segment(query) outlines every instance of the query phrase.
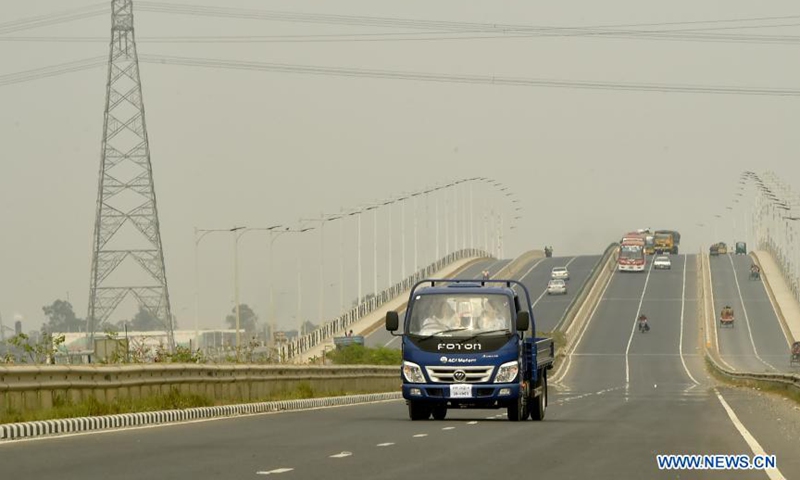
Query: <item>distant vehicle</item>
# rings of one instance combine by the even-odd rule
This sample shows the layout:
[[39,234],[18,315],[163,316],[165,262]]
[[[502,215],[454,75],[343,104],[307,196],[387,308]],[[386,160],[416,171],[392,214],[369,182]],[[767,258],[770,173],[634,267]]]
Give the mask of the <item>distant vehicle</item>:
[[648,233],[646,234],[645,235],[645,248],[644,250],[646,255],[654,255],[655,253],[654,235]]
[[546,246],[544,249],[545,255],[547,258],[551,258],[553,253],[553,249],[552,246]]
[[734,324],[734,316],[733,309],[729,306],[725,306],[722,310],[720,316],[720,327],[728,327],[733,328]]
[[551,271],[551,279],[569,280],[570,276],[567,268],[565,267],[553,267]]
[[709,247],[709,255],[712,256],[718,256],[719,254],[719,244],[717,244],[715,243]]
[[677,232],[665,230],[659,230],[654,233],[654,246],[656,254],[677,254],[679,250],[678,245],[680,237]]
[[744,242],[736,242],[735,247],[735,254],[738,255],[745,255],[747,254],[747,250],[746,243]]
[[653,265],[653,269],[671,269],[671,262],[669,257],[661,255],[655,258]]
[[800,341],[796,341],[792,346],[791,350],[790,359],[790,365],[800,365]]
[[728,253],[727,245],[723,242],[720,242],[717,244],[718,248],[718,254],[724,255]]
[[618,254],[618,258],[617,262],[619,271],[634,271],[643,272],[645,269],[645,235],[636,232],[632,232],[625,235],[622,239]]
[[547,288],[547,295],[556,294],[567,294],[567,286],[565,281],[560,279],[553,279],[549,281]]

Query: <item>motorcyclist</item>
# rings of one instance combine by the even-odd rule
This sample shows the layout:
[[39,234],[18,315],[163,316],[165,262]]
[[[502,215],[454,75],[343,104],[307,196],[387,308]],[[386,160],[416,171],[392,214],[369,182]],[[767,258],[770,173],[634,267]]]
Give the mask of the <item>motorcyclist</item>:
[[638,318],[639,329],[641,330],[648,331],[649,329],[648,320],[645,314],[641,313]]
[[482,270],[482,279],[484,280],[488,280],[489,278],[489,272],[488,270],[484,270],[483,272]]

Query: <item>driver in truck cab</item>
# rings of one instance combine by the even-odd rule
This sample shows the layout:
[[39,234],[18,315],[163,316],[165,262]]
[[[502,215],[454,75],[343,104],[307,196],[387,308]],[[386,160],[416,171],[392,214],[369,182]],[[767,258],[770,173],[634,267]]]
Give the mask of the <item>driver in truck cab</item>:
[[446,300],[442,299],[433,300],[429,299],[423,303],[427,309],[424,321],[419,333],[425,335],[460,327],[460,322],[453,309]]

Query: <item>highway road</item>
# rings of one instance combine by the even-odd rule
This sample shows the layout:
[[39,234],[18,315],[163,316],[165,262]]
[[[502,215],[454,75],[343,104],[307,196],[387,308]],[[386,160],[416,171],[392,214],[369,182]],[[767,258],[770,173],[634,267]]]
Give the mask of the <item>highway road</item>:
[[[275,477],[289,479],[474,479],[518,475],[560,479],[679,478],[726,478],[759,479],[800,478],[800,459],[797,454],[800,413],[792,402],[744,389],[714,388],[698,352],[701,343],[697,315],[695,256],[673,256],[673,270],[632,274],[615,273],[571,357],[562,370],[563,378],[553,377],[549,409],[544,422],[507,422],[504,410],[466,410],[449,412],[447,420],[411,422],[402,401],[254,416],[197,423],[0,445],[0,464],[17,478],[74,478],[84,480],[167,478],[181,480]],[[751,454],[756,447],[776,456],[780,473],[768,478],[766,472],[658,471],[656,454]],[[633,329],[638,311],[645,311],[653,323],[650,333],[640,334]]]
[[715,318],[719,318],[719,312],[726,305],[733,307],[735,316],[734,328],[720,328],[718,321],[716,331],[723,360],[735,369],[757,372],[792,371],[789,362],[790,344],[783,330],[768,296],[763,282],[749,279],[749,268],[752,262],[749,256],[728,254],[710,258],[715,310]]
[[[520,269],[519,281],[530,291],[537,331],[549,331],[553,329],[563,316],[569,304],[577,293],[580,287],[586,280],[593,267],[601,256],[577,256],[573,257],[557,257],[533,259]],[[550,270],[556,266],[567,266],[571,277],[568,283],[568,293],[564,295],[546,295],[546,285],[550,279]],[[491,275],[495,275],[510,260],[503,260],[502,263],[487,261],[481,262],[465,270],[458,278],[473,279],[479,279],[483,270],[488,269]],[[366,337],[365,342],[367,346],[385,346],[399,348],[399,340],[382,329],[378,329],[370,335]]]

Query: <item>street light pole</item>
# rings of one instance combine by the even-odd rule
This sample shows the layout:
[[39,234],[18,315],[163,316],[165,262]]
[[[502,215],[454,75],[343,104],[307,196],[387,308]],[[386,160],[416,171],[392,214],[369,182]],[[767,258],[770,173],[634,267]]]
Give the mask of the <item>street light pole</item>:
[[194,262],[195,284],[195,341],[199,344],[199,256],[198,254],[200,241],[207,235],[214,232],[228,232],[228,229],[199,229],[194,226]]
[[302,233],[308,231],[313,230],[313,227],[298,229],[291,229],[286,226],[284,230],[274,231],[270,231],[269,254],[270,273],[269,286],[269,299],[270,321],[270,327],[273,339],[276,328],[276,324],[274,304],[274,280],[273,257],[273,243],[282,235],[288,233]]
[[240,229],[245,231],[246,227],[235,227],[230,229],[230,232],[234,233],[233,237],[234,241],[234,298],[235,306],[236,328],[236,337],[237,359],[239,354],[239,349],[241,345],[240,336],[240,310],[239,287],[238,249],[238,242],[241,234],[237,233]]
[[419,271],[418,258],[418,220],[417,197],[420,194],[413,194],[413,208],[414,212],[413,221],[414,250],[414,274]]

